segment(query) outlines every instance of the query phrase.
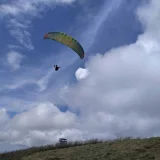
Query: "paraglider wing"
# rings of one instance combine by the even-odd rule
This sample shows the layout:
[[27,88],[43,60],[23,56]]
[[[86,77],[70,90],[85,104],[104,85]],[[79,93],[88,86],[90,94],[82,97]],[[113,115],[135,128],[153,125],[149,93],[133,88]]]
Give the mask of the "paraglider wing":
[[82,60],[84,57],[84,51],[82,47],[78,41],[72,37],[66,34],[67,33],[59,32],[50,32],[46,34],[45,33],[44,39],[49,39],[57,41],[69,47],[77,53],[80,57]]

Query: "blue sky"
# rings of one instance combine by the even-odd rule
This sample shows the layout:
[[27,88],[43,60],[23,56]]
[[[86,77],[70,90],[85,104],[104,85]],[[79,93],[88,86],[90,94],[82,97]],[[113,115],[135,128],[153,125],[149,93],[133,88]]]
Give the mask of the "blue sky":
[[[57,1],[51,0],[24,1],[20,0],[8,0],[0,2],[0,99],[0,124],[3,128],[0,132],[1,142],[0,150],[4,151],[2,147],[4,143],[8,149],[23,146],[27,147],[52,143],[57,141],[60,132],[66,137],[72,140],[83,139],[87,139],[90,134],[91,137],[108,138],[115,138],[118,136],[140,136],[153,135],[153,132],[148,131],[153,127],[148,126],[142,131],[140,126],[136,128],[134,120],[140,117],[140,121],[152,122],[151,116],[146,120],[141,114],[141,110],[146,104],[159,103],[153,98],[148,103],[144,100],[149,98],[145,93],[150,93],[150,89],[156,87],[155,79],[159,79],[156,66],[160,64],[158,60],[157,54],[159,50],[157,37],[158,29],[153,26],[157,22],[156,15],[158,14],[156,8],[158,1],[153,0],[149,3],[145,0],[140,1],[138,0],[129,1],[125,0],[111,0],[107,1],[103,0],[61,0]],[[69,48],[57,42],[43,39],[44,34],[51,31],[60,31],[68,33],[77,39],[81,44],[85,51],[85,58],[82,60]],[[122,114],[130,110],[126,106],[133,106],[133,112],[127,114],[126,117],[132,117],[131,123],[127,124]],[[54,64],[59,64],[62,68],[56,73],[53,69]],[[155,9],[154,15],[150,15],[146,10],[147,6],[151,11]],[[148,81],[142,82],[144,76]],[[158,93],[159,91],[151,91],[151,93]],[[92,125],[93,121],[95,121],[95,126]],[[157,135],[160,131],[155,131]],[[98,120],[101,124],[97,124]],[[123,127],[128,125],[128,128]]]

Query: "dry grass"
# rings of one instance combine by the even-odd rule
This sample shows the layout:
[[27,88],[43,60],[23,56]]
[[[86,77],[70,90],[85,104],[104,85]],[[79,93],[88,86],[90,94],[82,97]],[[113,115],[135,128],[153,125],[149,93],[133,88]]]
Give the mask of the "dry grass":
[[138,139],[125,138],[121,138],[116,140],[110,141],[104,141],[104,142],[96,140],[92,140],[83,142],[71,142],[66,146],[62,148],[58,144],[39,147],[35,147],[24,150],[22,150],[0,154],[0,160],[160,160],[160,137],[156,137],[154,138],[143,139],[137,138]]

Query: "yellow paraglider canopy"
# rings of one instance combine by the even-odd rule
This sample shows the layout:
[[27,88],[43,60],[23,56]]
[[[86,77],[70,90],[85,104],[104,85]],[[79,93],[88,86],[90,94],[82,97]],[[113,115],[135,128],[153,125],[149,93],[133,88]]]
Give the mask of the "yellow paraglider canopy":
[[44,35],[44,39],[49,39],[54,40],[63,44],[67,46],[76,52],[80,57],[82,60],[84,57],[84,51],[82,47],[78,41],[72,37],[66,34],[67,33],[59,32],[48,32],[48,33]]

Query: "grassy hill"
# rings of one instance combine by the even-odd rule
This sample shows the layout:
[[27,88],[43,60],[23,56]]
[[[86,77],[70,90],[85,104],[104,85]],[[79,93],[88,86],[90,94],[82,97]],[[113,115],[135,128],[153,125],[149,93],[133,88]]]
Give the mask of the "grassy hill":
[[39,147],[33,147],[28,149],[11,152],[0,154],[0,160],[160,160],[160,137],[156,137],[152,138],[147,138],[143,139],[139,138],[134,139],[128,138],[124,138],[118,139],[111,141],[103,141],[93,140],[82,142],[72,142],[68,143],[68,145],[64,147],[60,147],[58,144]]

